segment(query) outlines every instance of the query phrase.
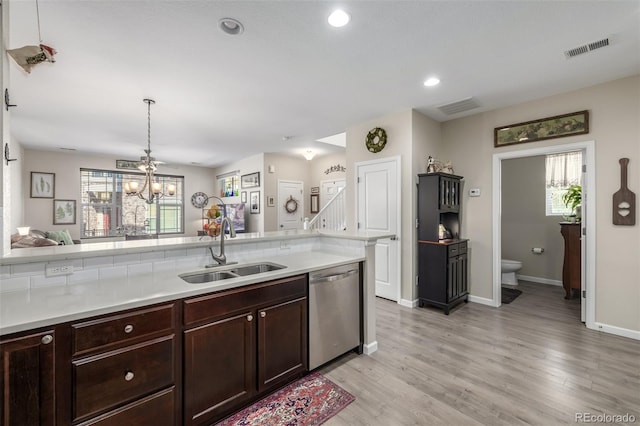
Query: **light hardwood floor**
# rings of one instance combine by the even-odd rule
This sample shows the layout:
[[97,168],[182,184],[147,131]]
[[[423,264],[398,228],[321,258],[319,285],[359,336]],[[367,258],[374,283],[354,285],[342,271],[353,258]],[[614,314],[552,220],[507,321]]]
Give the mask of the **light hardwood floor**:
[[566,301],[561,287],[521,282],[523,293],[513,303],[494,308],[472,303],[463,304],[446,317],[441,310],[430,308],[409,309],[383,299],[376,301],[379,350],[370,356],[349,354],[319,371],[354,395],[356,400],[325,424],[329,426],[348,425],[551,425],[576,423],[576,413],[634,415],[636,424],[640,424],[640,342],[587,329],[579,320],[579,299]]

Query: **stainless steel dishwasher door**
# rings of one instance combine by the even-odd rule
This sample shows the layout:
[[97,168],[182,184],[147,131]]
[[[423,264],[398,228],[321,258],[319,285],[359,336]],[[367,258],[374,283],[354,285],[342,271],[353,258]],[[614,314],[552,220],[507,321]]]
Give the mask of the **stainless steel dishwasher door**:
[[359,346],[361,342],[360,333],[360,289],[359,264],[357,263],[322,270],[311,273],[309,278],[309,369],[311,370]]

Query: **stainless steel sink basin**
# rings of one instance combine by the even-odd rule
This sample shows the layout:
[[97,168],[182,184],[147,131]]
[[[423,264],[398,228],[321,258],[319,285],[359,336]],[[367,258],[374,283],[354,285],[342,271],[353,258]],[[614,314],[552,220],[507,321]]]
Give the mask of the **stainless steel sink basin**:
[[185,273],[178,276],[189,284],[199,284],[223,280],[278,270],[286,268],[285,266],[273,263],[258,263],[254,264],[227,266],[222,266],[218,269],[211,271]]
[[273,271],[285,268],[285,266],[280,265],[272,263],[262,263],[260,264],[256,264],[243,266],[239,266],[232,269],[230,271],[240,276],[244,276]]
[[232,278],[237,278],[239,275],[226,271],[210,271],[202,273],[196,273],[182,274],[178,276],[188,283],[194,284],[198,284],[216,281]]

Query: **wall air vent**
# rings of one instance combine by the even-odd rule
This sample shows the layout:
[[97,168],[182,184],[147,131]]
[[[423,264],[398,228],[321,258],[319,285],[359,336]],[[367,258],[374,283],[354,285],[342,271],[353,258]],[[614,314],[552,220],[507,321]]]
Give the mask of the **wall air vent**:
[[436,107],[441,111],[447,115],[453,115],[459,113],[464,112],[480,107],[480,104],[472,97],[467,98],[447,104]]
[[582,54],[587,53],[600,48],[606,47],[610,45],[610,38],[604,38],[604,39],[588,43],[565,51],[564,53],[566,58],[569,59]]

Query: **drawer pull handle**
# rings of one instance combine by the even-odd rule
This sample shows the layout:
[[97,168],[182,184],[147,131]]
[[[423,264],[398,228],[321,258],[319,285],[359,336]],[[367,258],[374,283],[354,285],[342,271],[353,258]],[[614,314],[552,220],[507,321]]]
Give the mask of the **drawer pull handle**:
[[44,344],[49,344],[53,341],[53,337],[52,336],[47,334],[41,338],[41,343]]
[[124,328],[124,332],[128,334],[132,332],[134,328],[133,325],[129,324],[127,324]]
[[253,315],[248,315],[247,317],[247,321],[252,321],[253,319]]
[[130,381],[133,380],[134,377],[134,373],[131,371],[127,371],[124,377],[124,378],[126,381]]
[[265,311],[261,311],[260,314],[260,315],[262,318],[266,317],[266,313]]

